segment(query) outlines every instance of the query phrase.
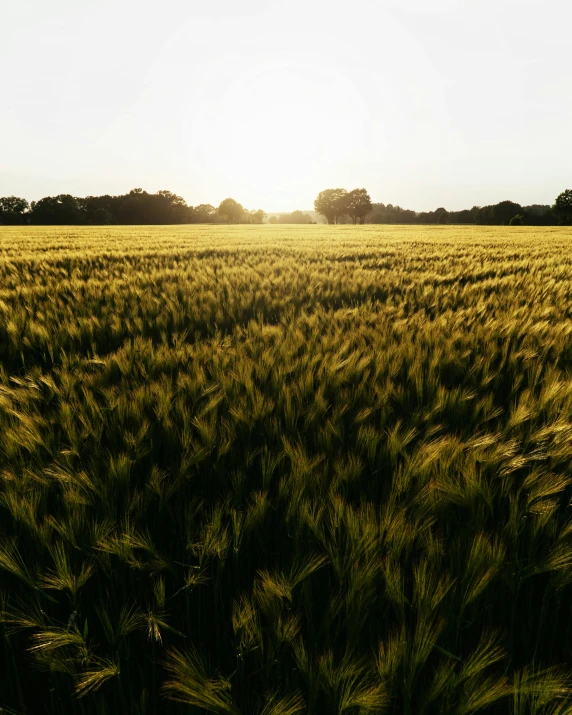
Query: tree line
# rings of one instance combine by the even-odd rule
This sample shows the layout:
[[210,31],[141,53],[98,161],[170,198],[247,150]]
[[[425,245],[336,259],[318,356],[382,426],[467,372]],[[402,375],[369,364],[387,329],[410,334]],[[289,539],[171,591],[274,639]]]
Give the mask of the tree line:
[[314,203],[315,210],[326,218],[329,224],[347,223],[349,221],[362,224],[461,224],[488,225],[572,225],[572,190],[566,190],[557,197],[553,205],[534,205],[526,206],[507,200],[488,206],[474,206],[470,209],[458,211],[447,211],[443,206],[431,212],[417,212],[388,204],[372,203],[366,189],[355,189],[349,192],[344,189],[328,189],[320,192]]
[[[116,196],[105,195],[80,198],[67,194],[44,198],[30,203],[25,199],[13,196],[0,197],[0,224],[9,225],[85,225],[180,224],[205,223],[263,224],[267,214],[261,209],[250,211],[232,198],[227,198],[216,207],[207,203],[189,207],[182,197],[164,189],[151,194],[138,187],[127,194]],[[496,204],[457,211],[447,211],[443,206],[429,212],[417,212],[389,204],[373,203],[366,189],[361,188],[350,191],[338,188],[321,191],[314,202],[315,211],[326,218],[329,224],[347,223],[360,224],[450,224],[547,226],[552,225],[572,225],[572,190],[566,189],[556,198],[553,205],[535,205],[524,206],[508,200]],[[297,210],[270,218],[269,223],[312,223],[312,216]]]
[[249,211],[232,198],[224,199],[217,208],[209,204],[202,204],[194,207],[188,205],[183,198],[167,190],[163,190],[150,194],[139,187],[124,195],[114,196],[109,195],[80,198],[67,194],[45,197],[30,204],[26,199],[13,196],[0,197],[0,224],[9,225],[75,225],[79,224],[100,225],[219,223],[251,223],[262,224],[267,216],[261,209]]
[[311,224],[316,223],[309,214],[300,210],[296,210],[290,213],[282,213],[278,215],[270,216],[267,223],[274,224]]

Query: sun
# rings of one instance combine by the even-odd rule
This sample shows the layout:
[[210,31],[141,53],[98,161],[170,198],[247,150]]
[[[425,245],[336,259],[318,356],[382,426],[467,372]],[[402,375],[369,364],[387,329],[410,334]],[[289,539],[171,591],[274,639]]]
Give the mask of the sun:
[[344,77],[329,70],[313,67],[290,65],[266,68],[242,77],[231,85],[203,117],[199,131],[200,144],[195,140],[194,155],[200,157],[210,173],[215,172],[221,185],[228,186],[249,201],[274,204],[293,190],[305,184],[314,187],[321,176],[331,175],[333,162],[348,163],[367,146],[368,115],[367,106],[356,88]]

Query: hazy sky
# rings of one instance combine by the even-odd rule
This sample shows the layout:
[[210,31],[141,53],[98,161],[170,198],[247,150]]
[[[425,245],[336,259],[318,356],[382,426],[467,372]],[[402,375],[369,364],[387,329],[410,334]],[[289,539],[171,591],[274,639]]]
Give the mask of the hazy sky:
[[327,187],[367,187],[373,200],[418,210],[463,208],[511,199],[520,203],[551,203],[559,192],[572,186],[572,3],[568,0],[321,0],[161,0],[0,0],[0,64],[3,68],[0,98],[0,195],[17,194],[31,200],[60,193],[80,195],[126,192],[132,188],[171,189],[193,205],[234,197],[250,209],[287,210],[312,208],[316,193]]

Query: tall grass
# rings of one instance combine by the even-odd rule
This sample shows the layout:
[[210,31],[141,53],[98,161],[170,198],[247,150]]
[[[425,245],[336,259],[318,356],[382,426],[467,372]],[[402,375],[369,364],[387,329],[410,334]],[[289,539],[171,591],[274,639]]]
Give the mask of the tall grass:
[[563,715],[571,711],[572,513],[572,353],[570,229],[316,227],[14,228],[0,233],[0,713],[195,713],[283,715],[339,713]]

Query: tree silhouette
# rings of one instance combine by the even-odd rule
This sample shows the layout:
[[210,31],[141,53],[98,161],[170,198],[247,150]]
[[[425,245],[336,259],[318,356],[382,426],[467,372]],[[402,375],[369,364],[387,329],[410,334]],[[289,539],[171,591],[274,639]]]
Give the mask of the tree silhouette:
[[269,221],[270,223],[287,224],[309,224],[313,223],[312,218],[309,214],[305,213],[300,210],[296,210],[290,213],[283,213],[278,216],[271,217]]
[[31,204],[30,219],[33,224],[42,225],[72,225],[84,223],[85,213],[81,201],[69,194],[63,194],[53,197],[45,197],[38,201]]
[[568,223],[572,222],[572,190],[568,189],[559,194],[555,201],[554,210],[556,214],[563,217],[564,222]]
[[245,213],[243,206],[232,198],[227,198],[220,203],[218,210],[218,212],[222,219],[232,223],[238,223]]
[[507,225],[514,216],[519,215],[522,210],[522,206],[509,200],[505,200],[493,206],[492,216],[496,221],[494,222],[499,222],[503,225]]
[[103,207],[99,207],[93,211],[93,223],[99,225],[108,225],[113,223],[113,217],[110,211]]
[[194,222],[201,223],[212,223],[216,221],[217,215],[217,211],[213,205],[207,204],[201,204],[193,208],[193,214]]
[[26,199],[21,198],[14,196],[9,196],[7,197],[0,197],[0,224],[11,225],[17,225],[25,222],[25,218],[24,214],[29,210],[29,205]]
[[348,192],[344,189],[338,188],[336,189],[328,189],[320,192],[315,200],[314,205],[315,210],[320,214],[326,217],[329,224],[338,223],[339,218],[348,212],[347,203]]
[[359,189],[355,189],[349,192],[346,197],[345,203],[347,211],[352,218],[354,226],[359,218],[360,225],[364,223],[366,214],[370,212],[372,208],[372,204],[371,199],[366,189],[363,188]]
[[266,218],[266,214],[263,210],[259,209],[257,210],[253,210],[248,212],[249,223],[254,224],[262,224]]
[[436,219],[436,223],[441,224],[445,224],[449,223],[450,215],[448,211],[443,207],[439,207],[441,208],[436,209],[435,213]]
[[[418,216],[414,211],[402,209],[400,206],[394,206],[391,204],[385,205],[382,203],[376,203],[372,205],[372,209],[365,219],[366,223],[381,224],[411,224],[419,222]],[[430,214],[420,214],[419,217],[427,216]]]
[[[45,197],[29,205],[26,199],[13,196],[0,197],[0,224],[7,225],[30,224],[44,225],[167,224],[218,223],[262,223],[267,217],[262,209],[248,211],[234,199],[225,199],[217,209],[209,204],[201,204],[194,207],[187,205],[183,198],[168,190],[161,190],[152,195],[141,188],[134,188],[128,194],[77,197],[67,194]],[[556,198],[553,206],[536,204],[525,206],[507,200],[491,205],[449,212],[441,207],[434,211],[418,212],[403,209],[397,205],[378,203],[373,204],[365,188],[355,189],[349,192],[341,188],[324,190],[315,198],[314,207],[331,224],[345,222],[348,214],[354,223],[385,224],[466,224],[505,225],[521,223],[529,226],[572,225],[572,190],[566,189]],[[312,217],[300,211],[272,216],[269,223],[312,223]]]

